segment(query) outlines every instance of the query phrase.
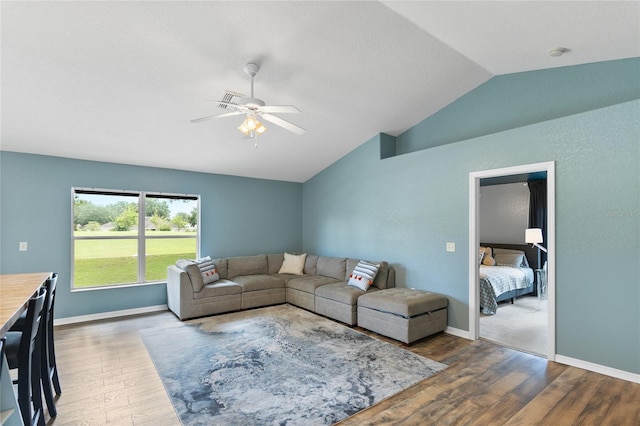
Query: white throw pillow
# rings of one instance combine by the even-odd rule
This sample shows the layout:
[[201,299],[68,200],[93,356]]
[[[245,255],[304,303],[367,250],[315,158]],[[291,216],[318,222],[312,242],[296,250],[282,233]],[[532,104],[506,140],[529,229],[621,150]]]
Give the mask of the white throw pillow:
[[220,279],[216,266],[212,260],[207,260],[200,262],[196,263],[198,266],[202,275],[204,285],[210,284]]
[[350,276],[348,283],[348,285],[356,287],[366,292],[371,285],[372,285],[377,274],[380,266],[379,264],[374,264],[361,260],[356,266]]
[[303,275],[303,272],[307,254],[295,255],[284,252],[284,260],[282,265],[278,273],[285,274]]
[[220,276],[218,273],[218,269],[211,259],[211,256],[207,256],[199,259],[194,259],[193,261],[199,269],[202,276],[202,281],[203,285],[211,284],[219,280]]

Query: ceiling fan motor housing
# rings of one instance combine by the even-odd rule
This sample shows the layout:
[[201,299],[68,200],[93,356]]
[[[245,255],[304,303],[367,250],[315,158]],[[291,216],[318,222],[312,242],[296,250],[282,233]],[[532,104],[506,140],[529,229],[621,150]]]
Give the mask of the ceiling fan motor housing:
[[257,109],[266,105],[264,101],[260,99],[246,97],[248,98],[242,98],[239,102],[240,105],[243,105],[251,109]]

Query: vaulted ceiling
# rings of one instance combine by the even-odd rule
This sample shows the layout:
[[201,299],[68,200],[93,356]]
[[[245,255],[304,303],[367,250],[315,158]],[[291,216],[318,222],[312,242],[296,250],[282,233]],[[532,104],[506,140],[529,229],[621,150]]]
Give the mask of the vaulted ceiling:
[[[343,2],[338,1],[240,2],[200,1],[46,2],[1,1],[1,150],[300,182],[304,182],[381,131],[396,136],[496,75],[640,56],[640,1],[507,1]],[[248,61],[262,66],[255,79],[255,96],[270,104],[298,106],[302,113],[279,116],[308,130],[300,137],[265,121],[268,131],[258,138],[258,148],[236,130],[243,117],[217,119],[193,124],[190,119],[224,112],[216,102],[228,90],[250,95],[250,79],[242,69]],[[547,53],[558,46],[570,51],[556,58]]]

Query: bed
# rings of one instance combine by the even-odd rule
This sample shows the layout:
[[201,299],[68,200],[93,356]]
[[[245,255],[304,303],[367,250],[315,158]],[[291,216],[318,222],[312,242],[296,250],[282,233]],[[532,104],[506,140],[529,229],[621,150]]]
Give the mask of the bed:
[[[481,247],[491,247],[498,262],[494,267],[480,264],[479,279],[479,296],[481,312],[486,315],[494,315],[497,311],[498,303],[509,300],[513,301],[518,297],[530,294],[535,294],[536,288],[535,282],[536,278],[535,270],[539,269],[537,248],[526,245],[490,243],[481,243]],[[517,256],[521,253],[522,257]]]

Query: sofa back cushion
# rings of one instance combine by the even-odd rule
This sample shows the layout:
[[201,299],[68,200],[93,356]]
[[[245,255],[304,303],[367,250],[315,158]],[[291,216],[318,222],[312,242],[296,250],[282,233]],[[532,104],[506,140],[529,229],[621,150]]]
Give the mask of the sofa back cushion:
[[231,257],[227,258],[227,268],[228,278],[232,279],[237,276],[248,275],[267,274],[269,269],[268,268],[267,257],[264,253],[263,255]]
[[385,261],[380,262],[374,262],[380,264],[380,268],[372,286],[382,289],[391,288],[395,286],[395,279],[389,279],[390,272],[388,263]]
[[[369,263],[375,264],[379,264],[380,266],[372,286],[376,287],[380,289],[384,289],[395,286],[393,283],[388,283],[389,268],[387,261],[366,261]],[[359,263],[360,259],[347,259],[346,270],[347,274],[345,279],[348,280],[355,267]]]
[[186,272],[190,279],[194,292],[200,292],[204,286],[202,274],[197,264],[191,261],[185,259],[181,259],[176,262],[176,267]]
[[346,258],[340,258],[320,256],[319,255],[317,263],[317,275],[320,275],[334,278],[346,282]]
[[317,275],[317,269],[318,255],[314,255],[308,254],[307,255],[305,262],[304,270],[304,274],[309,275]]
[[213,261],[216,266],[219,275],[221,279],[226,279],[228,278],[228,274],[227,259],[225,258],[217,258],[219,259],[214,259]]
[[275,253],[273,254],[267,254],[268,274],[277,274],[282,266],[284,259],[284,253]]

